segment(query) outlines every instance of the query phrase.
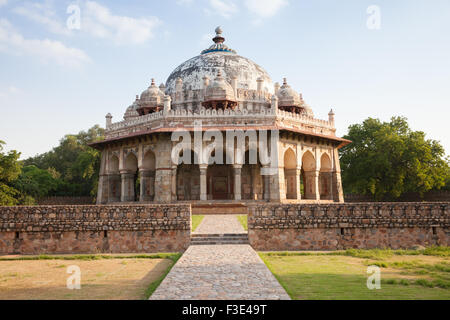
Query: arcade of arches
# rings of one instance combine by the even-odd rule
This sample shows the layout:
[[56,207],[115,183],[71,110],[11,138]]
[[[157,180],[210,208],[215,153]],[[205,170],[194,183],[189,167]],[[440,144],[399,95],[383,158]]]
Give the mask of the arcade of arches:
[[[256,164],[250,164],[249,152],[245,152],[245,161],[238,165],[216,164],[210,160],[208,165],[198,165],[197,156],[192,152],[191,164],[170,165],[162,165],[171,162],[166,160],[162,163],[157,164],[157,153],[160,160],[169,154],[171,149],[162,153],[154,148],[139,147],[108,152],[106,172],[101,178],[106,194],[104,203],[130,202],[167,202],[190,201],[311,201],[333,201],[342,202],[341,193],[339,165],[336,161],[337,149],[295,145],[284,147],[280,144],[279,157],[279,173],[274,175],[262,175],[263,167],[258,157]],[[228,152],[222,151],[224,155],[223,163],[229,163]]]

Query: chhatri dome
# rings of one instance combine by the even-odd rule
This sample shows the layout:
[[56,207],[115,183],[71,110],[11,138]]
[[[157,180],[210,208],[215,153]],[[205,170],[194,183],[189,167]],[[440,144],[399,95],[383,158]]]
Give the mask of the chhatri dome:
[[223,30],[219,27],[215,30],[216,35],[213,39],[214,44],[210,47],[202,51],[200,55],[193,58],[183,63],[175,69],[169,77],[166,83],[167,93],[170,94],[174,92],[176,88],[176,82],[178,78],[182,79],[184,88],[188,90],[195,90],[202,89],[205,76],[212,80],[217,76],[217,72],[220,70],[224,78],[229,84],[235,77],[237,81],[237,88],[257,90],[257,79],[262,78],[264,82],[263,86],[266,91],[270,93],[274,92],[273,84],[271,79],[267,72],[260,66],[254,62],[237,54],[235,50],[233,50],[224,44],[225,38],[222,36]]

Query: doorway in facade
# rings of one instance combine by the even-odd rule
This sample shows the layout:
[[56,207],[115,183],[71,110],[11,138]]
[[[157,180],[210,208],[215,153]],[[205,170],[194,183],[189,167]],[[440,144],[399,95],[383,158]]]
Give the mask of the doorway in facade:
[[234,200],[234,187],[233,170],[232,166],[228,165],[213,165],[208,167],[207,177],[208,197],[209,200]]

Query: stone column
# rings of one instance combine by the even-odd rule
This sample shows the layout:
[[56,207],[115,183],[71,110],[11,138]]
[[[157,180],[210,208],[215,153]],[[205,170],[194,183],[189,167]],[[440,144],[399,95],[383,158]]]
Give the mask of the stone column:
[[121,178],[120,174],[110,174],[107,176],[108,184],[108,199],[107,203],[111,203],[120,202],[121,200]]
[[316,170],[314,173],[315,196],[315,200],[320,200],[320,190],[319,186],[320,180],[319,182],[320,171]]
[[121,202],[134,202],[135,200],[134,176],[134,174],[129,172],[130,171],[122,171],[121,174],[121,181],[122,179],[121,186]]
[[172,202],[176,202],[178,200],[177,193],[177,166],[172,166],[171,179],[171,188]]
[[341,203],[344,203],[344,197],[342,185],[341,172],[339,156],[337,147],[333,151],[334,168],[333,177],[333,195],[334,201]]
[[146,202],[153,201],[154,199],[154,183],[155,171],[151,170],[140,169],[140,202]]
[[207,170],[208,166],[206,165],[200,165],[200,200],[203,201],[207,201]]
[[234,199],[238,201],[239,201],[242,199],[241,178],[242,169],[242,165],[233,165],[234,173]]
[[297,168],[296,171],[296,196],[297,200],[301,200],[301,168]]
[[334,186],[333,191],[334,197],[334,201],[341,203],[344,203],[344,198],[342,186],[341,173],[340,171],[335,171],[333,174],[333,184]]

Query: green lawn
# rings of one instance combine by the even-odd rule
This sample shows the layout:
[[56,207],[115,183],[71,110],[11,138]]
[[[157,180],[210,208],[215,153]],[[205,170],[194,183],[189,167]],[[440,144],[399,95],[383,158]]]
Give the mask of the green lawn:
[[192,215],[192,232],[194,232],[200,224],[204,218],[206,216],[200,215]]
[[248,216],[246,215],[238,215],[237,217],[239,221],[243,227],[245,231],[248,231],[248,226],[247,224],[248,220]]
[[[341,299],[345,300],[350,299],[362,300],[383,299],[395,300],[400,299],[441,299],[450,300],[450,266],[449,247],[436,250],[423,251],[418,253],[408,251],[372,250],[351,250],[343,252],[325,253],[260,253],[261,257],[280,283],[286,290],[292,299],[299,300],[305,299],[309,300],[324,299],[330,300]],[[381,290],[369,290],[366,285],[368,276],[366,268],[370,265],[378,265],[381,269]]]

